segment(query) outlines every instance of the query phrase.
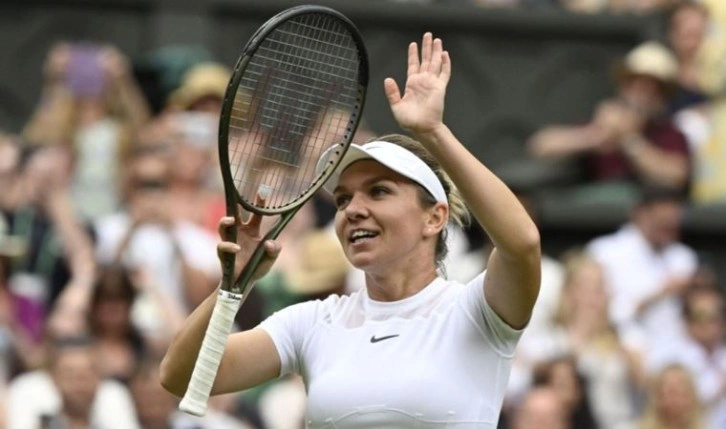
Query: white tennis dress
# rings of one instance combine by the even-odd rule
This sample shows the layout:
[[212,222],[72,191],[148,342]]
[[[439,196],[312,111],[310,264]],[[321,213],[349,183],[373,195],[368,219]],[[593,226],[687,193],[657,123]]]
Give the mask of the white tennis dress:
[[298,304],[279,311],[262,323],[261,327],[271,335],[282,362],[282,374],[294,372],[303,376],[308,396],[306,427],[314,428],[496,428],[510,370],[513,353],[521,332],[510,327],[497,316],[484,300],[482,273],[466,285],[438,278],[416,295],[397,302],[374,302],[364,289],[347,296],[332,296],[324,300]]

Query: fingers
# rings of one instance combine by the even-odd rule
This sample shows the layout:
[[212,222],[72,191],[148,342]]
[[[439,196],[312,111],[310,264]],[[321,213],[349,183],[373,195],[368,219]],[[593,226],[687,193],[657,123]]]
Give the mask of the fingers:
[[235,218],[231,216],[226,216],[221,218],[218,225],[218,233],[220,237],[223,241],[229,241],[230,237],[230,230],[235,224]]
[[400,102],[401,98],[400,90],[397,84],[394,79],[390,78],[386,78],[384,81],[384,86],[385,94],[387,98],[390,105],[392,106]]
[[[264,206],[267,199],[269,198],[272,191],[272,187],[264,184],[260,184],[259,188],[256,195],[254,204],[257,206]],[[260,226],[263,216],[255,213],[250,213],[250,215],[246,222],[243,225],[248,229],[255,231],[259,231]]]
[[266,240],[263,245],[265,249],[266,257],[268,259],[272,262],[278,257],[281,250],[281,246],[274,240]]
[[428,67],[428,71],[438,76],[441,72],[442,64],[442,56],[443,50],[442,43],[441,39],[437,38],[432,42],[431,55]]
[[433,46],[432,37],[433,37],[431,32],[426,32],[423,36],[421,47],[421,60],[420,71],[432,71],[430,68],[432,57],[432,44]]
[[420,56],[420,61],[416,43],[412,42],[409,46],[408,57],[408,76],[422,72],[429,72],[442,77],[448,82],[451,71],[451,64],[448,52],[443,50],[443,41],[439,38],[433,38],[432,32],[426,32],[422,38]]
[[448,82],[451,76],[451,60],[448,51],[443,51],[441,57],[442,57],[441,72],[441,76],[445,83],[449,83]]
[[231,242],[227,241],[223,241],[217,244],[217,253],[220,260],[224,254],[235,254],[239,252],[241,248],[238,244]]
[[420,71],[420,66],[418,50],[416,42],[409,43],[408,56],[408,76],[416,74]]
[[265,253],[264,257],[257,268],[254,275],[254,279],[258,279],[262,277],[268,273],[275,262],[281,251],[281,247],[276,241],[272,240],[268,240],[264,242],[263,246]]

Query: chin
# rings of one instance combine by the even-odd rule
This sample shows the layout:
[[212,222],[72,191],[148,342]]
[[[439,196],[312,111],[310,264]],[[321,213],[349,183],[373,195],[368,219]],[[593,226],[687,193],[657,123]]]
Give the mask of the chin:
[[376,265],[375,259],[368,255],[348,255],[348,259],[352,266],[356,268],[363,271],[369,272],[374,270]]

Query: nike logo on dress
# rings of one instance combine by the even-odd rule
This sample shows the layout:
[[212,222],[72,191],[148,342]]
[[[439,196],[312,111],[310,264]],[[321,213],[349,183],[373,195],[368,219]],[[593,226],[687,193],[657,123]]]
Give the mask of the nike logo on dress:
[[370,341],[371,343],[375,343],[388,339],[389,339],[400,336],[398,335],[400,334],[394,334],[396,335],[392,335],[384,336],[376,338],[375,334],[371,337]]

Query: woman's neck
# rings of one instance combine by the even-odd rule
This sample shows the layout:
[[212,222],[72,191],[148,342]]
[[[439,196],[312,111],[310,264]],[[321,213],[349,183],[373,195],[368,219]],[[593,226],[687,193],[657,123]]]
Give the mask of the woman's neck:
[[418,293],[438,277],[435,267],[426,270],[419,270],[409,273],[397,271],[386,274],[377,275],[379,274],[366,273],[366,287],[370,298],[376,301],[392,302],[408,298]]

